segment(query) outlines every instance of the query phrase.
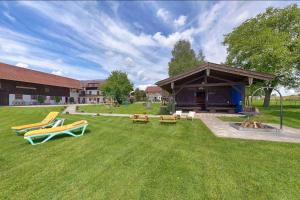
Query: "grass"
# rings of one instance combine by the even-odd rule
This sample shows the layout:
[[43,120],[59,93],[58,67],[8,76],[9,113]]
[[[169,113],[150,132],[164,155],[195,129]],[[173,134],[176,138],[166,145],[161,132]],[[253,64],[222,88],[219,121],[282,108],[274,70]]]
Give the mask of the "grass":
[[0,153],[0,199],[298,199],[300,195],[300,145],[296,144],[216,138],[199,120],[190,121],[182,120],[175,125],[160,125],[156,119],[147,124],[134,124],[127,118],[114,118],[64,115],[67,124],[77,120],[86,119],[90,125],[85,135],[77,138],[71,137],[61,137],[40,145],[34,146],[28,144],[21,136],[17,136],[9,129],[13,125],[35,122],[43,118],[49,111],[61,109],[59,108],[0,108]]
[[79,112],[84,111],[82,112],[93,113],[109,113],[128,114],[144,114],[142,113],[149,114],[155,114],[153,115],[159,114],[160,104],[161,103],[152,103],[152,107],[149,109],[146,108],[143,104],[144,103],[132,103],[134,104],[122,105],[118,107],[114,107],[107,105],[93,105],[79,106],[78,109]]
[[[283,108],[283,125],[295,128],[300,128],[300,105],[284,105]],[[268,108],[259,107],[261,114],[254,117],[254,119],[267,123],[272,123],[279,124],[280,122],[280,107],[275,105],[272,105]],[[240,122],[245,120],[247,118],[243,117],[231,117],[223,116],[218,118],[224,121],[229,121]]]

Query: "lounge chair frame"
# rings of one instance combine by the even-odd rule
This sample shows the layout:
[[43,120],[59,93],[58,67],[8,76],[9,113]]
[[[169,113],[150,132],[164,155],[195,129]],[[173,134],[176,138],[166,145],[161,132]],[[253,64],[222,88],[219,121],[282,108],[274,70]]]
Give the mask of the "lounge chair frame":
[[29,131],[40,129],[47,128],[52,128],[57,121],[60,120],[61,120],[61,125],[60,123],[61,127],[64,123],[65,118],[64,120],[64,118],[55,118],[52,122],[46,125],[42,126],[40,126],[29,128],[19,130],[15,130],[15,131],[17,135],[22,135]]
[[[30,143],[30,144],[34,145],[41,144],[46,142],[52,138],[58,135],[62,135],[66,134],[74,137],[78,137],[83,135],[88,125],[89,124],[86,124],[79,126],[72,129],[65,130],[60,132],[55,132],[51,133],[41,134],[29,136],[24,136],[24,139],[28,140]],[[47,137],[45,139],[40,142],[35,142],[33,141],[34,139],[43,138],[43,137]],[[81,132],[80,134],[76,134],[73,132],[78,130],[81,130]]]

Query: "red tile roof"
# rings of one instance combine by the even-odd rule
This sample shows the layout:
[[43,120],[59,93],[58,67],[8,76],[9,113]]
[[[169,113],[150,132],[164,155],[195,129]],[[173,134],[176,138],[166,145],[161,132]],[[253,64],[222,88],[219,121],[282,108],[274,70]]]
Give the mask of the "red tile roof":
[[78,89],[80,88],[80,81],[73,79],[65,77],[55,75],[37,71],[29,69],[18,67],[11,65],[0,63],[0,79],[16,81],[31,83],[46,85],[62,87]]
[[81,80],[80,83],[81,88],[85,88],[90,86],[88,85],[97,85],[99,87],[105,83],[107,81],[105,80]]
[[160,87],[156,86],[148,86],[145,90],[146,93],[161,93],[162,91],[162,89]]

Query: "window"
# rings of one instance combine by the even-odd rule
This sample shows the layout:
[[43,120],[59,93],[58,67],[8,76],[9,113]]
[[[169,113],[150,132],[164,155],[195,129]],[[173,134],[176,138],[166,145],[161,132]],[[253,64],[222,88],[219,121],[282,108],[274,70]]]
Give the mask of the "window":
[[97,91],[97,95],[99,95],[99,91]]
[[23,100],[23,95],[21,94],[15,94],[15,99],[18,100]]
[[93,94],[92,93],[92,91],[89,91],[89,95]]
[[31,100],[37,100],[37,95],[31,95]]
[[51,92],[50,91],[50,90],[47,86],[45,89],[46,94],[47,93]]

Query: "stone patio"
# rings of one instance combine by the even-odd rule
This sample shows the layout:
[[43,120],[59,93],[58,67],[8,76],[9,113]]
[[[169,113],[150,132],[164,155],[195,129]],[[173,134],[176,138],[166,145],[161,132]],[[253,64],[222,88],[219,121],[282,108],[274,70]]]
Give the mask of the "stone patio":
[[[300,143],[300,129],[297,129],[284,126],[282,131],[280,132],[274,133],[266,132],[244,131],[240,131],[230,126],[229,122],[225,122],[217,118],[217,117],[222,116],[238,116],[235,114],[229,114],[209,113],[197,113],[197,118],[201,119],[212,132],[218,137],[230,138],[234,138],[254,140],[261,140],[281,142],[285,142]],[[267,124],[278,128],[279,128],[279,125],[271,124]]]

